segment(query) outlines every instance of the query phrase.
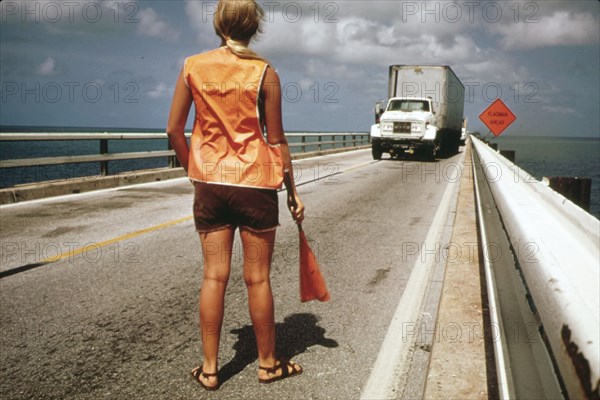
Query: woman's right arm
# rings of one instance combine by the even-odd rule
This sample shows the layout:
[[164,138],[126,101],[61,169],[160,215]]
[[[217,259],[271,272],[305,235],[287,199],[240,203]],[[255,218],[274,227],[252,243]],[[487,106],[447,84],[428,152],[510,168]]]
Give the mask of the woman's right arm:
[[298,195],[293,176],[293,168],[287,140],[284,133],[282,121],[281,92],[281,87],[279,78],[276,72],[269,66],[265,73],[262,89],[262,93],[265,99],[265,121],[267,133],[267,140],[269,144],[280,146],[284,171],[284,182],[287,192],[287,200],[288,206],[293,218],[297,223],[301,223],[304,218],[304,206]]
[[193,100],[191,92],[183,79],[183,69],[178,78],[175,89],[171,106],[167,128],[167,134],[171,145],[175,152],[177,158],[187,174],[189,159],[189,147],[184,132],[191,105]]

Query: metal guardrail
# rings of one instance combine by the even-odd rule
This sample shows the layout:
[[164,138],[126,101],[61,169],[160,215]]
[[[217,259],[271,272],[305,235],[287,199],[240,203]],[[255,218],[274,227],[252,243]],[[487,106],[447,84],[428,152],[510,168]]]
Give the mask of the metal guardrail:
[[[61,141],[100,140],[99,155],[87,155],[52,157],[13,159],[0,161],[0,169],[62,164],[100,162],[100,174],[104,176],[109,174],[108,167],[108,161],[169,157],[169,168],[175,168],[177,164],[174,151],[169,146],[169,150],[122,153],[108,153],[108,144],[109,140],[134,140],[167,139],[166,133],[82,133],[0,133],[0,142],[7,141]],[[289,148],[299,148],[301,153],[305,153],[307,149],[314,147],[317,151],[321,151],[325,145],[339,148],[356,147],[360,145],[369,143],[369,133],[290,133],[285,136],[291,138],[300,138],[300,143],[289,143]],[[191,137],[191,133],[186,133],[186,137]]]
[[[550,356],[548,360],[559,377],[567,398],[597,398],[600,384],[600,293],[599,289],[600,271],[598,264],[600,257],[600,221],[539,181],[532,181],[528,174],[482,142],[471,137],[484,178],[488,185],[496,208],[501,217],[501,224],[513,251],[508,257],[514,257],[518,279],[514,279],[513,284],[524,285],[528,303],[539,323],[532,323],[533,330],[527,334],[540,335]],[[513,391],[507,385],[502,397],[512,398]],[[510,384],[510,378],[500,384]],[[547,378],[539,376],[542,382]]]
[[[505,325],[501,315],[499,289],[493,271],[490,252],[490,241],[487,226],[489,223],[488,218],[484,218],[484,210],[486,205],[483,199],[483,192],[485,188],[481,187],[480,182],[485,182],[485,177],[480,175],[482,170],[477,166],[481,163],[476,161],[477,155],[473,152],[471,152],[472,159],[475,194],[478,226],[480,231],[479,236],[483,258],[483,269],[485,278],[490,319],[492,326],[498,327],[497,339],[493,341],[494,357],[496,368],[498,395],[500,399],[509,399],[515,397],[514,383],[510,371],[508,350],[506,344],[507,342]],[[487,208],[488,213],[491,214],[491,210]]]
[[488,165],[482,162],[476,151],[472,151],[472,157],[480,243],[486,286],[491,326],[489,330],[494,351],[495,370],[497,379],[498,399],[563,399],[562,390],[540,330],[541,325],[534,310],[529,302],[529,294],[523,282],[513,251],[513,247],[507,236],[487,179],[486,168],[493,168],[494,164]]

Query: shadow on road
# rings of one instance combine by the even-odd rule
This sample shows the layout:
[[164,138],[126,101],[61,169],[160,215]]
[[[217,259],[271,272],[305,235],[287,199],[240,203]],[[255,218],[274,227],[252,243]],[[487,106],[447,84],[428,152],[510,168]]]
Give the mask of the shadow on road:
[[[326,330],[318,325],[318,319],[314,314],[306,313],[298,313],[285,317],[284,322],[276,324],[276,353],[278,357],[283,357],[289,359],[301,354],[311,346],[316,345],[331,348],[337,347],[338,343],[334,340],[325,337]],[[245,367],[254,362],[257,358],[257,354],[255,338],[253,329],[251,325],[247,325],[239,329],[232,330],[231,333],[238,335],[238,339],[233,347],[236,352],[233,358],[219,370],[219,380],[223,383],[244,370]]]
[[381,161],[393,161],[397,160],[404,161],[411,161],[431,163],[436,163],[440,161],[445,159],[449,159],[465,151],[462,149],[457,152],[449,154],[439,154],[434,157],[428,154],[422,154],[417,153],[413,154],[405,154],[401,153],[393,156],[386,157],[382,157]]

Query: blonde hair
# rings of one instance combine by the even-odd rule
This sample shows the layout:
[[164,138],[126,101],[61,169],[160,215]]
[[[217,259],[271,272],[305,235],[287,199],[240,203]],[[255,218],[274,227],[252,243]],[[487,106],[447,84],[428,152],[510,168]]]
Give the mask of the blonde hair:
[[248,48],[246,44],[258,33],[262,33],[261,22],[265,12],[255,0],[219,0],[214,17],[213,23],[216,34],[222,38],[231,52],[241,58],[262,60],[269,63],[269,61]]

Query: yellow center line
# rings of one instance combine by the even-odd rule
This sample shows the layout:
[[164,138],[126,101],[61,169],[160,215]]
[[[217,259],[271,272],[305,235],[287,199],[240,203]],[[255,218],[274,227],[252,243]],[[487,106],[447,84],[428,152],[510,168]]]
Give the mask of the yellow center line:
[[148,233],[172,226],[180,223],[188,221],[193,219],[193,216],[189,216],[183,218],[171,221],[147,228],[133,232],[111,239],[97,243],[89,244],[82,247],[73,249],[54,256],[45,258],[40,262],[45,263],[49,263],[58,261],[62,259],[75,256],[90,250],[91,247],[95,249],[111,245],[112,244],[129,239]]
[[[144,234],[149,233],[165,228],[184,222],[188,221],[193,219],[193,215],[175,220],[140,230],[97,243],[91,243],[79,248],[71,249],[68,251],[46,258],[41,261],[43,263],[52,263],[66,258],[70,258],[88,251],[93,248],[94,249],[105,247],[118,242],[127,240]],[[348,172],[374,163],[371,160],[370,162],[350,167],[333,175]]]
[[341,172],[341,173],[345,173],[351,171],[367,166],[368,166],[374,163],[374,161],[370,161],[365,163],[350,167],[342,171]]

